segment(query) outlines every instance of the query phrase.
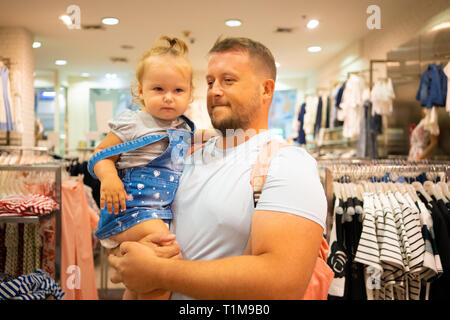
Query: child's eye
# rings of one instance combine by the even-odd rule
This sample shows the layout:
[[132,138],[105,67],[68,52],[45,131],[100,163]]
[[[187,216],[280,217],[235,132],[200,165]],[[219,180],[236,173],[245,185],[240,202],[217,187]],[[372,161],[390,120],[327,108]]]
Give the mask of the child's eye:
[[161,91],[164,90],[160,87],[156,87],[152,90],[159,91]]
[[184,90],[180,88],[178,88],[175,90],[177,93],[181,93],[185,91]]

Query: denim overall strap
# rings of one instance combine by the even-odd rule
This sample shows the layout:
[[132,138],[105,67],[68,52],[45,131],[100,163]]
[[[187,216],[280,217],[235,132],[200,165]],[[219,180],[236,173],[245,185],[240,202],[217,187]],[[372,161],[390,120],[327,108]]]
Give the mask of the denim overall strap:
[[88,170],[93,178],[98,179],[93,170],[96,163],[101,160],[126,152],[140,148],[168,137],[167,135],[163,134],[157,135],[151,135],[147,136],[134,140],[122,143],[100,151],[91,158],[88,163]]

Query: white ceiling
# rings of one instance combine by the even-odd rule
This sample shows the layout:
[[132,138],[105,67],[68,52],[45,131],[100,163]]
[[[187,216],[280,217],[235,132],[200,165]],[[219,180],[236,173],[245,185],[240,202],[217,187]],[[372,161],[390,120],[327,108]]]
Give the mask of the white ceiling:
[[[218,36],[241,36],[253,38],[268,46],[280,64],[279,73],[280,78],[305,76],[312,72],[356,40],[371,32],[366,26],[367,7],[375,1],[363,0],[191,0],[121,0],[0,0],[0,26],[12,26],[25,27],[33,34],[36,41],[42,42],[42,48],[35,49],[35,69],[59,69],[64,75],[79,75],[84,72],[99,76],[108,72],[115,72],[121,75],[132,75],[137,61],[145,50],[161,35],[168,34],[187,40],[183,35],[183,30],[189,30],[195,41],[190,47],[190,59],[195,71],[204,71],[206,66],[206,54]],[[112,16],[121,19],[117,26],[105,26],[105,30],[69,30],[58,18],[70,4],[76,4],[81,8],[81,25],[100,24],[103,17]],[[389,28],[408,6],[416,0],[379,0],[375,2],[381,7],[383,29]],[[229,28],[223,23],[230,18],[236,18],[243,21],[243,26],[235,28]],[[317,18],[320,22],[319,28],[312,30],[305,28],[308,18]],[[278,34],[273,31],[278,27],[295,28],[292,34]],[[307,52],[307,46],[318,45],[323,48],[322,52],[314,54]],[[126,57],[130,61],[126,64],[110,62],[110,57]],[[53,63],[57,59],[64,59],[69,62],[66,66],[58,67]],[[131,45],[135,48],[131,50],[121,49],[121,45]]]

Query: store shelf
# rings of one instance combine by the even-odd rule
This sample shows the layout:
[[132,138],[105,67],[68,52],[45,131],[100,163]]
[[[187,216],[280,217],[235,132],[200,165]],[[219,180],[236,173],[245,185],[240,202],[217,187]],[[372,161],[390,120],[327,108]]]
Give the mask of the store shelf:
[[37,223],[41,221],[49,218],[53,216],[57,213],[59,212],[59,210],[55,210],[50,213],[45,215],[36,216],[38,215],[30,216],[24,216],[9,214],[0,214],[0,223]]

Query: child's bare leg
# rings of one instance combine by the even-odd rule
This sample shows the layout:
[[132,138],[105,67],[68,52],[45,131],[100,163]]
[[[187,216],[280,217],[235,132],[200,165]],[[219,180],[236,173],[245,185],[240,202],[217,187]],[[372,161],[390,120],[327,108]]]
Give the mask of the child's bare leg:
[[[138,224],[123,232],[112,237],[112,239],[121,243],[125,241],[136,241],[148,246],[150,246],[150,243],[142,241],[143,242],[139,241],[150,234],[160,232],[165,232],[170,233],[166,224],[162,220],[158,219],[151,219]],[[132,291],[127,288],[124,293],[123,300],[168,300],[170,297],[170,291],[159,289],[154,290],[143,294]],[[116,248],[110,251],[119,257],[121,255],[119,247]]]

